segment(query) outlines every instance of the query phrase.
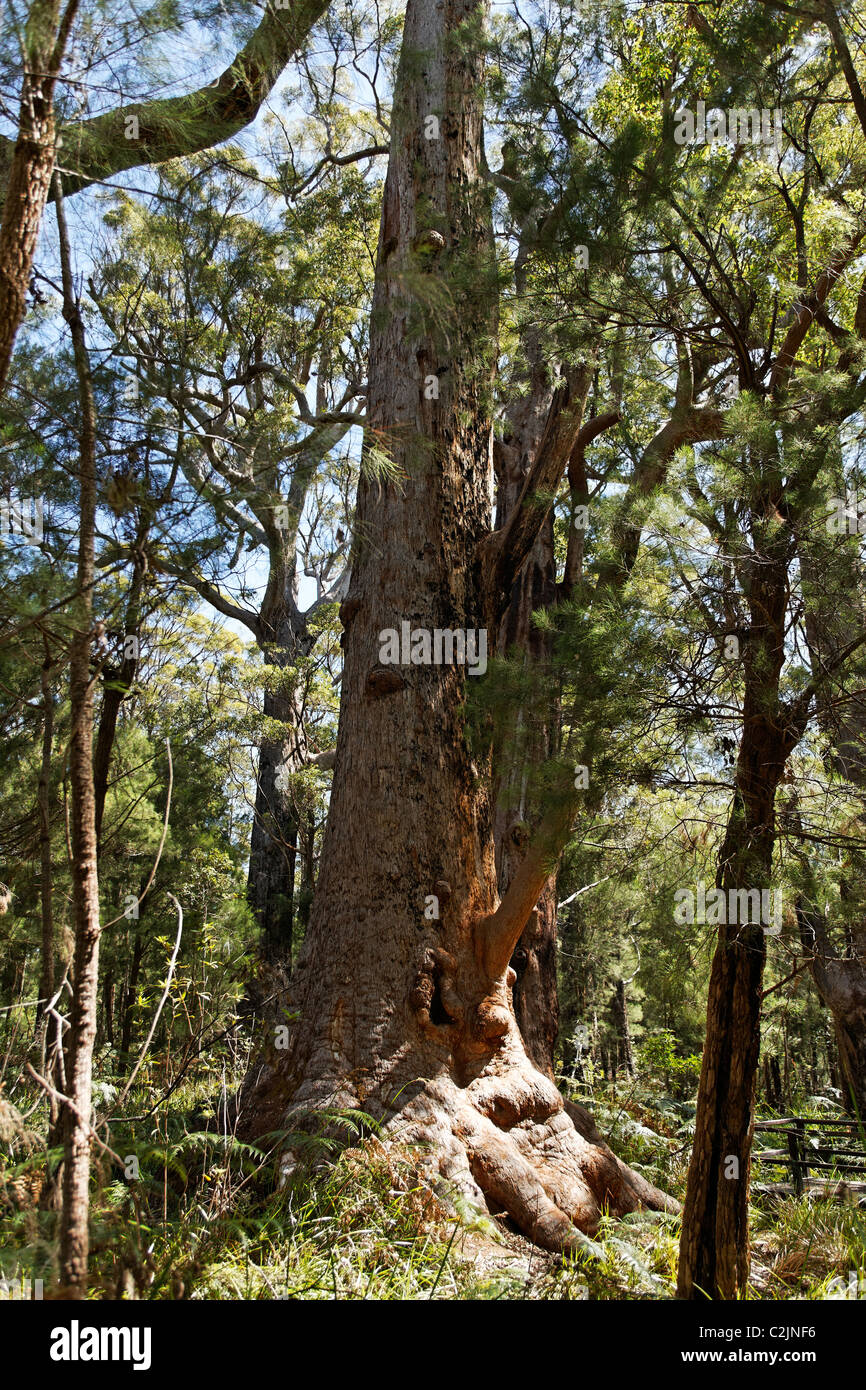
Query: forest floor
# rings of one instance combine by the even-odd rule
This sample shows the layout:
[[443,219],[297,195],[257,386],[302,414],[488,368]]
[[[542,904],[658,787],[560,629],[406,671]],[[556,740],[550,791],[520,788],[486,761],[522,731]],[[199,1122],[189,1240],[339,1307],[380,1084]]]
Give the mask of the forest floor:
[[[607,1300],[674,1298],[680,1220],[671,1214],[639,1212],[619,1221],[604,1220],[595,1240],[595,1255],[563,1258],[540,1251],[513,1230],[506,1219],[443,1202],[420,1182],[412,1153],[380,1141],[358,1115],[344,1115],[345,1140],[307,1135],[311,1163],[306,1177],[275,1193],[274,1163],[210,1127],[201,1091],[191,1085],[173,1092],[170,1103],[143,1123],[132,1119],[112,1126],[112,1145],[127,1167],[122,1176],[97,1157],[92,1212],[92,1297],[160,1299],[408,1299]],[[854,1275],[866,1276],[866,1210],[854,1202],[760,1196],[753,1202],[751,1299],[776,1300],[841,1298]],[[0,1095],[0,1278],[43,1278],[48,1291],[54,1271],[56,1213],[44,1189],[45,1148],[39,1136]],[[662,1083],[643,1080],[582,1095],[614,1150],[651,1180],[679,1197],[683,1195],[694,1105],[667,1093]],[[129,1116],[140,1116],[152,1102],[154,1077],[129,1097]],[[102,1103],[110,1106],[112,1087],[103,1082]]]

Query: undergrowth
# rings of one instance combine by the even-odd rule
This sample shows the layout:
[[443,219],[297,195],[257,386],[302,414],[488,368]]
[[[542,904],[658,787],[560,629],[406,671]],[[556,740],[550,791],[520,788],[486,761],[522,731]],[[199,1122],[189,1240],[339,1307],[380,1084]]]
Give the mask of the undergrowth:
[[[102,1129],[111,1150],[94,1154],[91,1298],[190,1299],[278,1299],[668,1299],[675,1296],[679,1217],[642,1211],[617,1221],[604,1219],[587,1253],[562,1259],[535,1250],[508,1226],[452,1199],[454,1194],[432,1192],[419,1175],[417,1153],[380,1138],[374,1120],[355,1111],[332,1115],[303,1131],[277,1137],[301,1150],[305,1160],[289,1184],[279,1187],[275,1159],[215,1128],[214,1107],[192,1082],[182,1085],[152,1114],[152,1089],[146,1078],[127,1099],[126,1114]],[[853,1202],[758,1196],[753,1202],[753,1267],[749,1298],[816,1299],[866,1295],[866,1212]],[[25,1116],[4,1101],[0,1110],[0,1275],[5,1281],[41,1278],[48,1292],[55,1277],[57,1211],[46,1171],[59,1154],[48,1155],[32,1114]],[[603,1135],[623,1159],[674,1196],[683,1197],[695,1103],[665,1089],[664,1081],[643,1079],[616,1086],[596,1086],[590,1096],[563,1087],[589,1106]]]

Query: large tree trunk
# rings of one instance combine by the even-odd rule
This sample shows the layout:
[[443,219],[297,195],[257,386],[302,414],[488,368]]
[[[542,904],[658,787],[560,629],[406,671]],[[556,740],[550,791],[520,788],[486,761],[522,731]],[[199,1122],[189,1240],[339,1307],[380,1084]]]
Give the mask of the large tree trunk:
[[[352,582],[343,617],[348,627],[335,778],[311,923],[295,976],[301,1020],[289,1049],[256,1070],[242,1100],[242,1126],[249,1134],[301,1123],[305,1109],[357,1106],[383,1119],[401,1140],[421,1144],[432,1172],[458,1185],[470,1199],[508,1213],[529,1236],[550,1249],[575,1248],[605,1209],[618,1212],[665,1199],[574,1125],[553,1082],[531,1065],[515,1022],[508,961],[519,934],[498,930],[495,858],[487,760],[467,745],[465,665],[382,664],[382,632],[408,621],[413,629],[478,630],[486,623],[478,545],[490,530],[491,431],[489,393],[495,328],[489,207],[480,181],[482,68],[478,30],[487,6],[474,0],[409,0],[396,93],[371,331],[367,463],[359,488]],[[373,478],[372,444],[392,459],[387,472]],[[437,376],[438,398],[424,386]]]
[[96,1030],[100,921],[97,864],[96,810],[93,777],[93,687],[90,670],[92,639],[92,588],[94,583],[96,488],[95,447],[95,416],[90,370],[79,306],[74,297],[68,240],[58,179],[57,207],[64,292],[63,314],[70,328],[79,383],[81,418],[79,484],[79,549],[77,573],[78,605],[76,630],[70,646],[70,725],[69,770],[71,801],[72,882],[75,941],[73,964],[73,996],[69,1029],[62,1208],[60,1224],[60,1282],[68,1297],[82,1298],[86,1295],[89,1247],[89,1192],[92,1092],[92,1059]]

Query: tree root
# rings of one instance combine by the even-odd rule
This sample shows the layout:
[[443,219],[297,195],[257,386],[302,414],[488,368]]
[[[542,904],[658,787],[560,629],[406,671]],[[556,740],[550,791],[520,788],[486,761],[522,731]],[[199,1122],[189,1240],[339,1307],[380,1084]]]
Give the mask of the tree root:
[[480,1077],[462,1089],[447,1075],[427,1084],[386,1128],[404,1143],[419,1145],[427,1156],[424,1164],[433,1184],[441,1178],[456,1186],[470,1202],[493,1215],[507,1214],[525,1236],[545,1250],[564,1252],[586,1248],[586,1237],[595,1235],[603,1215],[621,1216],[640,1207],[676,1212],[680,1205],[630,1169],[607,1147],[587,1113],[563,1100],[553,1083],[532,1068],[509,1073],[508,1078]]
[[[238,1099],[237,1132],[244,1139],[280,1131],[286,1146],[279,1169],[285,1182],[303,1160],[292,1149],[292,1133],[308,1133],[311,1117],[320,1116],[323,1131],[340,1133],[337,1111],[360,1110],[382,1124],[379,1137],[416,1150],[420,1173],[435,1192],[458,1194],[481,1212],[508,1217],[527,1238],[548,1251],[565,1252],[584,1249],[605,1215],[620,1217],[641,1207],[677,1213],[680,1205],[630,1168],[611,1151],[585,1110],[563,1098],[552,1079],[532,1066],[513,1023],[492,1052],[487,1043],[476,1043],[464,1053],[422,1058],[411,1055],[391,1057],[388,1076],[342,1066],[337,1032],[320,1035],[305,1080],[293,1087],[289,1071],[270,1061],[255,1070]],[[457,1030],[457,1023],[434,1024],[426,995],[419,1005],[422,1035],[436,1028],[438,1039]],[[414,1061],[424,1064],[424,1070],[407,1071]]]

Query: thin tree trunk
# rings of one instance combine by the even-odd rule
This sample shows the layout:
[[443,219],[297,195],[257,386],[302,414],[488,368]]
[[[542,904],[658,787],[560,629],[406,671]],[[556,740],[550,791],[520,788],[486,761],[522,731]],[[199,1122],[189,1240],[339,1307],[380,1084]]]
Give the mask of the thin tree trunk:
[[305,766],[302,726],[304,717],[302,680],[296,664],[312,652],[314,641],[293,598],[295,555],[287,549],[294,530],[271,535],[270,575],[255,629],[271,676],[265,686],[263,708],[265,719],[283,726],[278,737],[266,732],[260,743],[246,895],[261,932],[261,956],[268,979],[267,992],[285,982],[291,972],[295,907],[295,883],[299,820],[290,778]]
[[93,688],[90,669],[95,548],[96,480],[95,453],[95,411],[88,355],[80,309],[75,299],[68,236],[58,175],[56,197],[64,294],[63,313],[72,337],[78,382],[81,419],[79,467],[79,546],[77,576],[77,625],[70,648],[70,723],[69,772],[71,795],[72,882],[75,941],[67,1074],[67,1097],[60,1234],[60,1283],[68,1297],[84,1298],[87,1288],[89,1244],[89,1197],[92,1091],[92,1058],[96,1029],[99,943],[100,933],[95,802],[93,779]]
[[634,1077],[635,1071],[628,1014],[628,1007],[625,980],[619,979],[616,984],[611,1003],[611,1015],[618,1047],[626,1073],[630,1077]]
[[[290,792],[283,783],[283,779],[301,768],[301,760],[290,755],[298,740],[291,736],[281,739],[262,739],[259,748],[255,803],[248,872],[247,897],[261,932],[262,956],[271,964],[291,962],[293,929],[295,869],[297,850],[298,826]],[[285,721],[289,711],[286,699],[266,690],[264,696],[265,719]]]
[[103,988],[103,1008],[105,1040],[109,1047],[114,1047],[114,979],[113,970],[110,970],[104,979]]
[[[144,536],[138,535],[135,547],[132,576],[127,600],[123,638],[124,650],[119,668],[105,668],[103,672],[103,695],[93,761],[96,831],[100,842],[111,761],[120,709],[134,683],[139,663],[138,646],[141,624],[141,596],[144,577],[144,566],[142,555]],[[127,639],[133,639],[134,644],[130,646],[127,654]]]
[[52,852],[51,843],[51,769],[54,723],[54,699],[50,677],[52,663],[46,641],[46,651],[41,673],[41,683],[44,715],[41,764],[38,788],[38,801],[40,818],[40,886],[41,926],[41,968],[36,1023],[37,1030],[41,1026],[45,1008],[53,996],[55,979]]
[[765,1058],[765,1086],[767,1102],[775,1110],[780,1110],[782,1103],[782,1084],[781,1073],[777,1056],[769,1053]]
[[[762,924],[728,920],[720,925],[710,978],[706,1032],[680,1245],[678,1292],[684,1298],[732,1298],[746,1287],[749,1273],[749,1185],[754,1099],[759,1056],[762,985],[766,943]],[[756,520],[752,528],[761,563],[753,567],[754,580],[749,591],[750,629],[743,653],[744,680],[743,727],[736,772],[736,789],[720,856],[716,882],[729,904],[731,890],[769,889],[775,836],[775,796],[788,754],[799,736],[779,700],[779,680],[783,663],[787,601],[787,540]],[[771,513],[769,501],[755,506],[764,512]]]
[[[131,1050],[132,1040],[133,1018],[136,995],[144,952],[143,937],[140,930],[135,935],[130,968],[123,993],[123,1011],[121,1023],[121,1034],[120,1051],[127,1056]],[[140,911],[145,907],[142,903]]]

